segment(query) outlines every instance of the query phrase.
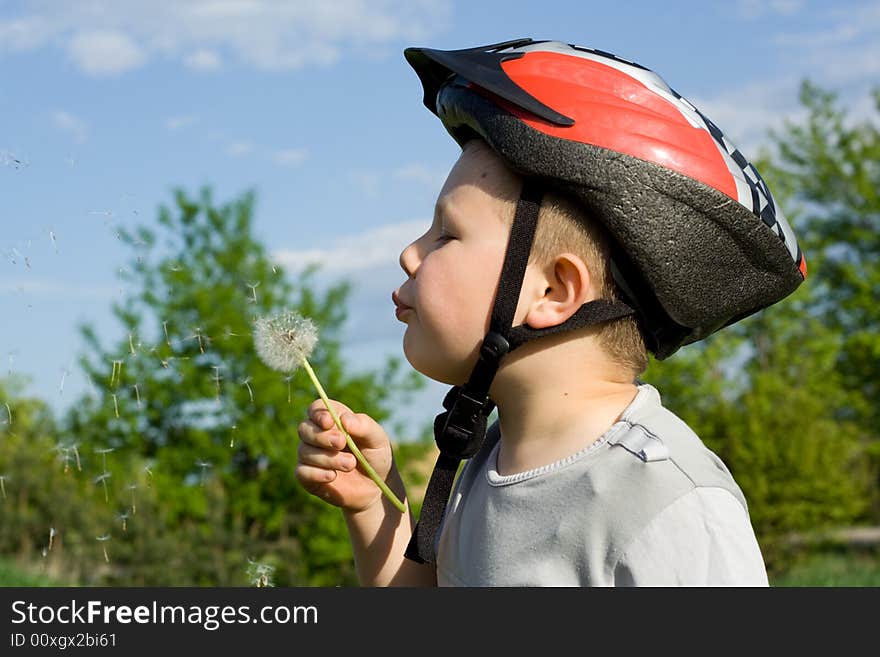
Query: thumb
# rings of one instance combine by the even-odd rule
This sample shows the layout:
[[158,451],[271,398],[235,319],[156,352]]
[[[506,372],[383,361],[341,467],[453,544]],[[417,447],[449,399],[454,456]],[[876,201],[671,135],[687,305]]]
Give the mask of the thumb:
[[340,417],[340,421],[345,429],[360,448],[372,449],[386,446],[389,442],[389,438],[381,425],[368,415],[363,413],[344,412]]

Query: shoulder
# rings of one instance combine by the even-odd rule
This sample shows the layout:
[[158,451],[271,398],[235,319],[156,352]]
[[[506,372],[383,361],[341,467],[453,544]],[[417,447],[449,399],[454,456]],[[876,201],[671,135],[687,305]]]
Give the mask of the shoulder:
[[768,581],[762,555],[747,513],[737,499],[728,490],[704,487],[694,489],[660,511],[633,539],[620,556],[614,570],[615,584],[621,586],[768,586]]
[[619,424],[625,429],[618,438],[610,438],[647,463],[653,462],[664,463],[664,467],[645,469],[666,479],[680,477],[688,482],[687,488],[725,488],[746,509],[746,500],[723,460],[707,447],[688,424],[662,404],[659,392],[650,384],[639,384],[637,396],[621,416]]

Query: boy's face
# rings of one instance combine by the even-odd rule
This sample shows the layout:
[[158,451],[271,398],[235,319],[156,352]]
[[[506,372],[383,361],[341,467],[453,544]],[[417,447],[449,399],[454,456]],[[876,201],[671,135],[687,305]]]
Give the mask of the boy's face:
[[470,142],[450,172],[437,200],[433,222],[429,230],[405,249],[400,256],[400,264],[408,276],[407,280],[393,295],[399,320],[407,324],[403,345],[406,357],[417,370],[438,381],[459,386],[466,381],[477,359],[479,346],[487,331],[510,231],[505,215],[513,212],[511,202],[519,196],[520,180],[505,167],[489,148],[479,142]]

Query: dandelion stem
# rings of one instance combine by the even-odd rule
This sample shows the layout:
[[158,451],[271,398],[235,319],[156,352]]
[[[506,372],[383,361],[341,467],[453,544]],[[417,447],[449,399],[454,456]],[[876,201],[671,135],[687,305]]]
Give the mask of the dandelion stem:
[[389,488],[368,462],[343,426],[340,419],[334,410],[326,393],[307,359],[303,357],[302,364],[307,372],[336,425],[345,437],[347,446],[368,475],[401,513],[406,513],[406,507]]

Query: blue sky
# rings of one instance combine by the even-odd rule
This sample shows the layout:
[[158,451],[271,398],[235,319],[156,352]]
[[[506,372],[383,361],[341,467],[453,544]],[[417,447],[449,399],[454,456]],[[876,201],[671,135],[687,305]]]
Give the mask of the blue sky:
[[[466,2],[458,0],[338,0],[331,2],[216,0],[0,0],[0,372],[29,375],[29,390],[62,411],[89,387],[75,363],[84,346],[75,329],[78,322],[93,321],[106,344],[123,336],[110,313],[110,302],[126,293],[115,272],[129,260],[115,230],[154,219],[159,204],[168,204],[175,186],[192,192],[211,184],[217,201],[227,201],[250,189],[257,191],[256,230],[277,261],[293,270],[310,262],[324,262],[323,281],[354,281],[345,349],[351,368],[375,367],[388,355],[399,355],[404,326],[395,320],[389,293],[403,280],[396,254],[430,223],[433,201],[458,149],[422,104],[419,82],[401,54],[410,44],[455,49],[521,37],[552,39],[608,50],[652,69],[711,118],[750,156],[766,139],[766,130],[798,116],[797,85],[805,77],[839,93],[856,117],[870,114],[869,88],[880,83],[880,3],[791,0],[729,0],[725,2]],[[406,421],[429,420],[437,411],[446,387],[432,384],[402,416]]]

